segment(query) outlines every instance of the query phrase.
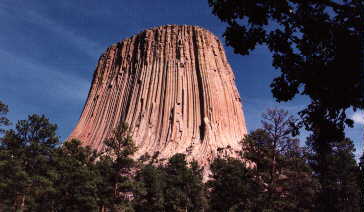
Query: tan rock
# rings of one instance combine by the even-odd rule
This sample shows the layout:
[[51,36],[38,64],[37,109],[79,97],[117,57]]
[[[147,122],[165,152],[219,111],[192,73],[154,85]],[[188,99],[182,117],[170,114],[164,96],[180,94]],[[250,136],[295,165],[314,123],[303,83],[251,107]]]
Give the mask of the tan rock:
[[216,36],[202,28],[194,26],[183,26],[169,25],[149,29],[113,45],[101,56],[94,74],[88,97],[79,121],[69,138],[76,138],[81,140],[84,145],[88,145],[98,150],[103,150],[103,140],[112,135],[112,130],[121,122],[128,123],[134,140],[139,149],[134,157],[138,157],[146,153],[152,154],[159,150],[161,158],[168,158],[177,153],[183,153],[188,154],[188,158],[197,160],[202,166],[206,166],[219,154],[235,155],[234,151],[241,149],[239,143],[247,132],[239,94],[235,85],[234,74],[226,58],[223,47]]

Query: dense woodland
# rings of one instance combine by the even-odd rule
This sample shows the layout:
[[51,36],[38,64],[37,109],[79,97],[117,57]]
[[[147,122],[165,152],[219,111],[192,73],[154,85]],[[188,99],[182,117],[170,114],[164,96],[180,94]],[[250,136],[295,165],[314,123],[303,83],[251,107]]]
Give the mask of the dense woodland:
[[[299,118],[297,126],[302,127],[310,133],[310,137],[306,143],[314,154],[308,161],[313,172],[320,185],[317,198],[316,211],[356,211],[353,209],[338,209],[337,206],[341,204],[335,200],[338,187],[332,187],[333,180],[340,184],[342,181],[332,177],[333,171],[338,168],[333,165],[333,161],[343,163],[351,163],[346,154],[338,153],[343,147],[348,148],[348,140],[345,135],[345,128],[353,126],[353,121],[349,118],[347,113],[349,109],[358,110],[364,108],[364,0],[280,0],[274,1],[252,0],[243,1],[229,0],[208,0],[213,14],[226,24],[224,36],[227,45],[233,48],[235,54],[248,55],[259,46],[264,46],[272,53],[272,65],[280,74],[271,82],[271,91],[274,98],[277,102],[284,102],[293,100],[296,96],[304,96],[310,101],[305,108],[299,112]],[[348,172],[342,172],[351,175],[356,171]]]
[[[347,138],[341,142],[333,144],[328,166],[329,176],[323,185],[319,180],[321,172],[314,143],[314,137],[307,138],[306,145],[300,147],[295,124],[298,120],[285,111],[277,109],[269,109],[262,117],[262,127],[248,134],[241,142],[240,158],[219,157],[212,162],[208,179],[204,182],[202,168],[194,161],[187,161],[185,154],[177,154],[167,160],[159,159],[157,155],[146,155],[136,160],[131,157],[137,149],[130,137],[126,123],[115,129],[113,137],[104,141],[105,147],[104,151],[98,153],[89,148],[80,145],[80,141],[74,140],[61,143],[56,133],[57,125],[50,123],[45,116],[31,115],[25,120],[18,121],[13,129],[2,130],[0,149],[0,203],[1,211],[321,211],[322,205],[330,206],[331,211],[360,211],[361,183],[364,167],[358,164],[354,156],[354,146],[351,140]],[[10,124],[6,116],[8,109],[6,105],[1,103],[1,115],[0,122],[3,127]],[[331,193],[322,194],[324,185]],[[246,161],[253,165],[247,168]]]
[[[273,1],[251,0],[247,1],[225,0],[208,0],[214,15],[227,24],[224,36],[227,45],[232,47],[237,54],[248,55],[259,45],[265,45],[273,55],[273,66],[281,74],[271,82],[272,95],[278,102],[291,100],[300,95],[308,97],[310,102],[297,118],[292,117],[282,110],[272,109],[263,114],[261,128],[249,133],[242,142],[240,158],[218,157],[211,163],[209,180],[203,182],[202,169],[195,161],[186,161],[186,155],[178,154],[167,160],[160,160],[157,155],[146,155],[136,160],[131,158],[136,149],[125,124],[116,129],[113,137],[106,140],[104,152],[96,152],[80,145],[80,141],[73,140],[62,144],[56,134],[57,126],[43,116],[31,115],[25,120],[18,121],[13,129],[1,130],[0,157],[0,211],[302,211],[347,212],[364,210],[363,192],[364,156],[359,162],[355,160],[353,142],[345,136],[344,129],[353,126],[353,122],[348,116],[347,109],[364,109],[364,17],[364,1],[358,0],[279,0]],[[0,103],[0,126],[6,126],[10,124],[6,117],[7,105]],[[301,127],[311,133],[308,138],[301,142],[297,136]],[[246,162],[254,165],[247,168]]]

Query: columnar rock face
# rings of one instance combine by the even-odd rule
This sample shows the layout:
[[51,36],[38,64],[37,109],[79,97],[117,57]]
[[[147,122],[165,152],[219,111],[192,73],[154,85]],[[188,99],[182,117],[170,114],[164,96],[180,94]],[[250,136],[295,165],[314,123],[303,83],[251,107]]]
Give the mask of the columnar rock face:
[[133,140],[139,148],[135,158],[147,153],[151,155],[156,152],[160,151],[160,158],[168,158],[177,153],[187,153],[188,158],[197,160],[203,166],[208,165],[213,158],[220,154],[234,155],[234,151],[241,149],[239,143],[247,132],[243,114],[241,100],[235,84],[234,75],[225,55],[223,47],[216,36],[202,28],[194,26],[183,26],[169,25],[149,29],[113,45],[100,57],[93,79],[86,103],[78,123],[69,137],[80,139],[84,145],[88,145],[98,150],[103,150],[103,140],[111,136],[113,130],[121,121],[129,124]]

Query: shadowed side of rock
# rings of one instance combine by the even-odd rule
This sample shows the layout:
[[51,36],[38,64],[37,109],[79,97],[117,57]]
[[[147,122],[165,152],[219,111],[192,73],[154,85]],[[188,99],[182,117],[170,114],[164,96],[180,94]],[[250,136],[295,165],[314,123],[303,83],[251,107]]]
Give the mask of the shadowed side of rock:
[[[132,136],[138,148],[135,158],[147,153],[151,155],[156,152],[160,152],[160,158],[168,158],[177,153],[186,153],[189,159],[196,159],[203,167],[219,154],[227,154],[233,156],[235,150],[240,150],[239,143],[247,132],[240,97],[235,84],[234,75],[225,55],[223,47],[215,35],[202,28],[194,26],[184,26],[168,25],[147,30],[113,45],[101,56],[94,74],[92,83],[87,100],[78,123],[69,138],[76,138],[81,140],[84,145],[88,145],[98,150],[103,150],[103,140],[112,135],[112,131],[121,121],[129,124]],[[225,148],[224,153],[218,153],[221,148]]]

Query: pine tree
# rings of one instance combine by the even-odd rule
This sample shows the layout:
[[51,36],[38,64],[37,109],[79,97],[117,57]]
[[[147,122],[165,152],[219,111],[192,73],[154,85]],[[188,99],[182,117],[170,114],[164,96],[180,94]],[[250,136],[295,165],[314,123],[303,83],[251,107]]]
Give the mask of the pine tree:
[[299,140],[291,136],[297,134],[297,129],[294,124],[296,119],[288,115],[287,111],[272,109],[263,114],[263,128],[255,130],[246,137],[243,142],[243,158],[251,162],[255,165],[254,170],[257,181],[264,187],[265,194],[259,194],[264,201],[264,206],[262,205],[266,210],[279,211],[300,211],[311,210],[313,207],[313,198],[318,185],[312,176],[312,172],[305,159],[305,152],[303,148],[299,147]]
[[97,186],[102,182],[102,178],[97,174],[99,174],[95,166],[95,161],[98,156],[96,152],[88,147],[82,147],[80,141],[76,140],[69,141],[66,141],[61,148],[57,149],[57,153],[53,165],[56,171],[55,176],[53,179],[55,186],[55,193],[51,196],[54,204],[48,210],[51,208],[56,211],[98,211],[98,207],[99,199]]
[[[9,111],[7,104],[6,106],[1,100],[0,103],[0,127],[4,126],[8,126],[12,124],[11,123],[7,117],[6,119],[6,115]],[[4,129],[0,128],[0,134],[4,133]]]
[[141,188],[136,192],[135,201],[134,199],[135,210],[141,212],[143,211],[148,212],[161,211],[165,211],[165,198],[164,191],[167,186],[166,178],[167,177],[161,166],[155,166],[152,164],[148,164],[144,166],[139,170],[136,176],[136,181],[141,183]]
[[322,168],[322,163],[319,161],[323,158],[317,154],[317,148],[316,141],[312,140],[316,137],[312,136],[307,140],[307,145],[310,150],[310,164],[314,172],[315,176],[319,181],[321,188],[317,196],[317,206],[316,210],[323,211],[359,211],[360,207],[360,186],[358,183],[358,178],[360,174],[359,166],[356,162],[354,154],[355,149],[351,140],[347,138],[341,142],[331,143],[330,148],[330,154],[326,155],[325,161],[326,166]]
[[211,180],[207,182],[209,193],[209,205],[210,211],[229,211],[233,212],[244,211],[263,211],[265,207],[265,202],[263,201],[262,195],[266,194],[264,188],[257,178],[256,173],[251,169],[246,167],[246,165],[240,160],[232,158],[216,158],[211,165]]
[[224,35],[227,45],[233,47],[235,54],[247,55],[259,45],[264,45],[272,52],[273,66],[281,72],[280,76],[276,77],[271,84],[272,92],[277,101],[288,101],[299,95],[304,95],[310,98],[311,102],[301,113],[306,128],[311,131],[316,130],[321,134],[319,143],[326,143],[333,139],[337,141],[344,139],[344,131],[345,125],[352,126],[352,122],[347,116],[346,111],[351,107],[355,109],[364,108],[364,96],[362,92],[364,57],[364,32],[363,27],[364,19],[361,13],[364,8],[364,3],[360,0],[352,0],[338,1],[332,0],[316,1],[310,0],[306,1],[296,0],[263,1],[259,0],[244,1],[228,0],[223,1],[209,0],[209,4],[212,8],[214,15],[227,24]]
[[195,161],[188,163],[184,154],[176,154],[169,159],[167,164],[155,166],[151,164],[148,164],[139,171],[137,175],[137,179],[142,185],[142,189],[137,193],[135,201],[136,211],[203,211],[206,207],[206,202],[204,186],[202,182],[202,170]]
[[15,130],[7,130],[4,137],[1,139],[0,152],[0,175],[1,180],[0,187],[0,195],[3,202],[15,211],[31,210],[38,207],[39,203],[47,203],[46,199],[48,195],[54,192],[54,187],[51,177],[54,173],[51,164],[56,146],[59,145],[59,140],[55,133],[57,125],[50,123],[46,116],[32,115],[26,120],[18,121]]
[[298,95],[303,95],[309,97],[310,101],[306,108],[299,112],[301,119],[301,123],[307,131],[311,131],[314,137],[316,152],[320,169],[321,186],[330,186],[323,181],[330,178],[330,171],[326,170],[330,165],[331,145],[345,140],[345,127],[353,127],[353,122],[346,113],[351,108],[355,110],[364,108],[363,82],[364,52],[364,17],[362,13],[364,9],[364,0],[347,0],[343,1],[327,0],[322,1],[304,0],[289,0],[265,1],[257,0],[245,1],[227,0],[223,1],[209,0],[209,4],[213,9],[213,13],[228,24],[224,36],[228,45],[232,46],[236,54],[247,55],[259,45],[264,45],[272,52],[273,66],[280,71],[280,76],[276,77],[271,84],[271,90],[274,97],[278,102],[291,100]]
[[306,148],[295,146],[290,150],[283,155],[284,158],[282,166],[283,168],[282,173],[282,177],[280,182],[283,189],[284,198],[287,204],[288,208],[292,209],[296,211],[312,211],[316,208],[315,201],[315,197],[320,187],[318,180],[313,176],[313,171],[308,164],[308,160]]
[[167,177],[166,182],[167,185],[165,189],[165,207],[171,209],[175,211],[189,211],[193,212],[202,211],[204,202],[203,195],[204,189],[202,183],[202,171],[198,166],[197,162],[193,161],[189,164],[186,160],[186,155],[182,154],[176,154],[168,160],[168,164],[164,168]]
[[99,189],[100,203],[102,210],[109,210],[114,211],[121,210],[125,211],[132,210],[131,201],[137,185],[133,178],[136,166],[136,163],[132,156],[136,151],[137,149],[129,133],[127,124],[120,124],[116,128],[112,137],[104,141],[105,146],[105,150],[96,165],[102,178],[102,183],[98,185]]

